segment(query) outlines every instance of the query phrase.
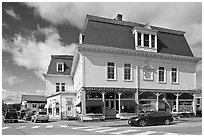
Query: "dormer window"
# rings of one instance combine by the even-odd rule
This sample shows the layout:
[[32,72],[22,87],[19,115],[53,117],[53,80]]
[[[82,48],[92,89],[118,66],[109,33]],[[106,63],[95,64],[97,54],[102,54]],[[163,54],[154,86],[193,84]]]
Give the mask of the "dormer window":
[[135,34],[135,49],[138,50],[142,50],[146,51],[157,52],[157,30],[153,30],[149,24],[147,24],[143,27],[134,27],[133,31],[132,29],[134,36]]
[[57,72],[64,72],[64,63],[60,62],[61,63],[57,63]]

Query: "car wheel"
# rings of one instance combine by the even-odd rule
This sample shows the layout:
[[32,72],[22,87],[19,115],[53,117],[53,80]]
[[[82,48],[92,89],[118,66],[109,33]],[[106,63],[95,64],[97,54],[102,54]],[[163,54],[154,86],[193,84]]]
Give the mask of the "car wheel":
[[165,125],[169,125],[170,123],[169,119],[166,119],[165,121]]
[[146,126],[146,121],[145,120],[141,120],[139,123],[139,126],[142,127]]

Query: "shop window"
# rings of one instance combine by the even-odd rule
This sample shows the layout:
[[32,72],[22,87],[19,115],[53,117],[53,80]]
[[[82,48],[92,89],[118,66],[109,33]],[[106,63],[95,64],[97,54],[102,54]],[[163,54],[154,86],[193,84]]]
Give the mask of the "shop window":
[[107,92],[105,95],[105,99],[118,99],[118,94],[114,92]]
[[59,103],[56,103],[56,115],[59,115]]
[[100,114],[102,113],[102,106],[90,106],[86,107],[86,113]]
[[121,95],[121,99],[134,99],[135,97],[135,95],[131,92],[125,92]]
[[156,99],[156,95],[150,92],[145,92],[139,95],[139,99]]
[[192,95],[188,93],[184,93],[178,97],[180,98],[178,99],[193,99],[193,95]]
[[48,108],[48,111],[49,115],[52,115],[52,108]]
[[102,94],[100,92],[96,91],[94,92],[89,92],[86,94],[86,98],[89,99],[90,99],[93,98],[91,99],[96,98],[102,98]]
[[107,79],[110,80],[116,80],[116,67],[114,62],[108,62],[107,65]]

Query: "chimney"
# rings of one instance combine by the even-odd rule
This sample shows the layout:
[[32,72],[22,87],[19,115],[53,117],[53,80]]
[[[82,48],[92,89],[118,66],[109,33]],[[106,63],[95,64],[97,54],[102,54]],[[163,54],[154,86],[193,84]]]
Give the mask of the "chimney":
[[122,14],[117,14],[116,18],[115,19],[119,21],[122,21]]

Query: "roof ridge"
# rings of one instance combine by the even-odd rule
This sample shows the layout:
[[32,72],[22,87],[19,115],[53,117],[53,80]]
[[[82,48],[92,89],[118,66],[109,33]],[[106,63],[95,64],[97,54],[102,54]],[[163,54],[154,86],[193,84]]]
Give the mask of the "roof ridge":
[[[92,15],[87,15],[87,17],[86,21],[91,20],[93,21],[107,23],[119,25],[133,27],[137,26],[142,27],[143,27],[146,25],[144,24],[134,22],[126,21],[120,21],[105,17],[96,16]],[[152,28],[158,30],[158,31],[168,33],[180,35],[184,35],[185,32],[183,31],[178,30],[174,29],[164,28],[165,27],[152,26],[150,25]],[[84,31],[86,26],[86,25],[84,27]],[[87,22],[85,22],[85,23],[86,24]]]

